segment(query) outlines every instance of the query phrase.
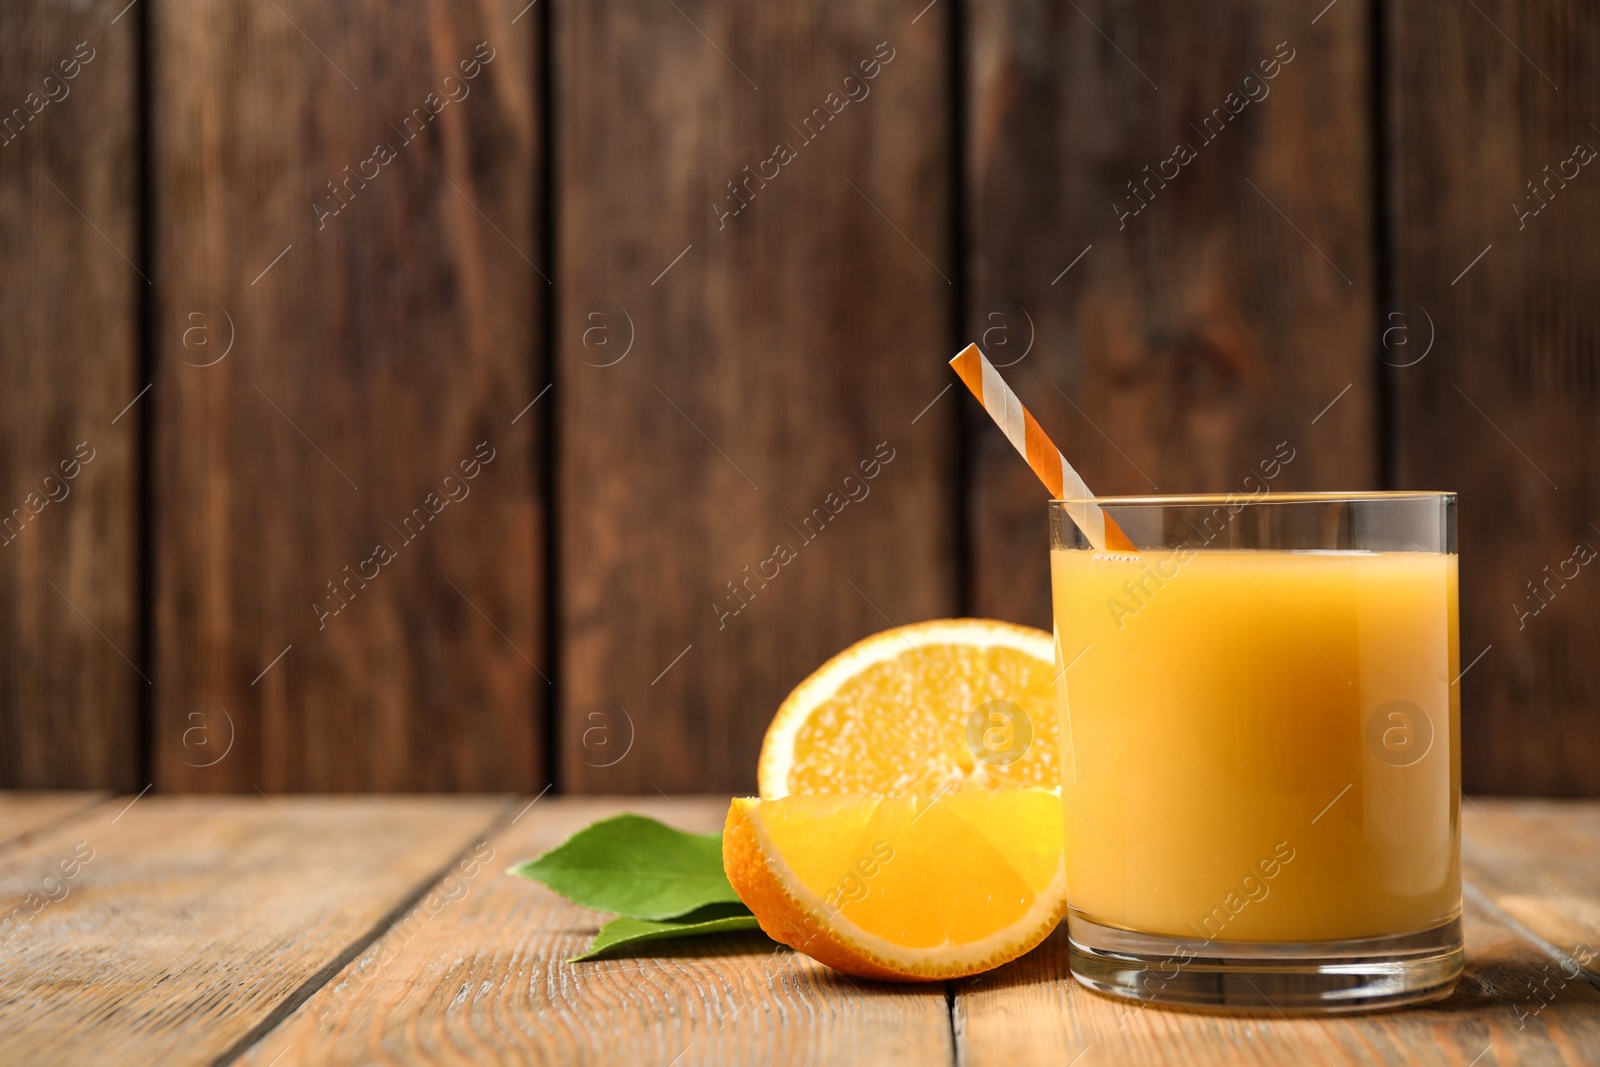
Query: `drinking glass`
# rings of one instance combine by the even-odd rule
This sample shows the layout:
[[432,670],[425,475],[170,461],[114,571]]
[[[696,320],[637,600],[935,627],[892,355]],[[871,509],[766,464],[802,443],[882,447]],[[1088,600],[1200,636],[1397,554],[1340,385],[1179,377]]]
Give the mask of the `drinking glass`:
[[1390,492],[1093,498],[1137,550],[1095,550],[1069,516],[1084,500],[1051,502],[1051,554],[1072,974],[1079,982],[1107,994],[1164,1005],[1203,1009],[1323,1013],[1387,1007],[1446,996],[1462,971],[1459,821],[1458,581],[1453,493]]

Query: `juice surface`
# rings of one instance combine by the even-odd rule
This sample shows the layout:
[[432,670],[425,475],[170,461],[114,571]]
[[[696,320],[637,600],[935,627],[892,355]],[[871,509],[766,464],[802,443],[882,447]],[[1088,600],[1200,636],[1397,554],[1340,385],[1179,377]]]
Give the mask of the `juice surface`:
[[1216,550],[1113,553],[1060,549],[1052,552],[1054,612],[1061,661],[1069,666],[1059,681],[1068,891],[1073,909],[1096,923],[1195,942],[1332,940],[1416,932],[1447,921],[1460,910],[1457,598],[1457,558],[1451,554]]

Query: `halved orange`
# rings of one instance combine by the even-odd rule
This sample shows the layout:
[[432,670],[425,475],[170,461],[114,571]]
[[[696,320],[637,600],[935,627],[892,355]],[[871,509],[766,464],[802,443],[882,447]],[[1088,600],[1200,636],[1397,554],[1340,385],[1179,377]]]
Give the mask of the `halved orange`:
[[734,799],[723,834],[724,865],[731,883],[768,935],[838,970],[863,977],[902,980],[939,980],[972,974],[1002,964],[1034,948],[1057,925],[1066,907],[1062,811],[1058,789],[1014,788],[1002,790],[954,791],[929,797],[815,796]]
[[948,619],[903,626],[863,639],[820,667],[786,698],[765,735],[758,770],[761,798],[734,799],[723,835],[724,865],[732,885],[769,935],[845,973],[884,979],[935,980],[971,974],[1005,963],[1039,944],[1059,922],[1066,905],[1054,683],[1056,672],[1054,641],[1047,632],[984,619]]
[[771,799],[797,794],[930,794],[949,787],[976,788],[1054,787],[1060,780],[1054,692],[1056,669],[1052,635],[1044,631],[986,619],[943,619],[903,626],[865,638],[823,664],[786,698],[769,727],[759,756],[758,778],[761,797]]

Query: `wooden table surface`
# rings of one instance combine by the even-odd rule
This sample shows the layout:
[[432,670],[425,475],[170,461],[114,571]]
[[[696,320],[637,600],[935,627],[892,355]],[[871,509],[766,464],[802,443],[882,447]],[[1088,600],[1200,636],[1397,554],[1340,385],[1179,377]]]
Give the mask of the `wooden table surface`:
[[311,1064],[350,1063],[645,1064],[1022,1064],[1447,1063],[1473,1066],[1600,1062],[1600,802],[1476,800],[1463,807],[1468,967],[1453,997],[1425,1008],[1334,1019],[1205,1016],[1135,1008],[1086,992],[1069,980],[1062,932],[1025,958],[983,976],[942,985],[894,985],[850,979],[752,934],[689,943],[645,957],[570,964],[600,920],[537,885],[502,872],[599,816],[630,809],[700,832],[719,828],[727,801],[707,798],[159,796],[0,793],[0,1055],[3,1064]]

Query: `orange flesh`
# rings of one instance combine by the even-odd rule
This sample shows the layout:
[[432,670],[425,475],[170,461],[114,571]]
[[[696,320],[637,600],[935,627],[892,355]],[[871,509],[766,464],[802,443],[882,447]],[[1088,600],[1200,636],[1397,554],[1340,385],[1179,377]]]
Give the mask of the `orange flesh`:
[[[1060,780],[1052,665],[1011,647],[927,644],[866,668],[816,707],[795,737],[789,792],[796,794],[826,794],[931,792],[953,778],[968,779],[976,775],[985,787],[1056,786]],[[1023,709],[1033,735],[1025,754],[1007,766],[977,760],[968,741],[967,721],[974,710],[993,700],[1008,700]]]

